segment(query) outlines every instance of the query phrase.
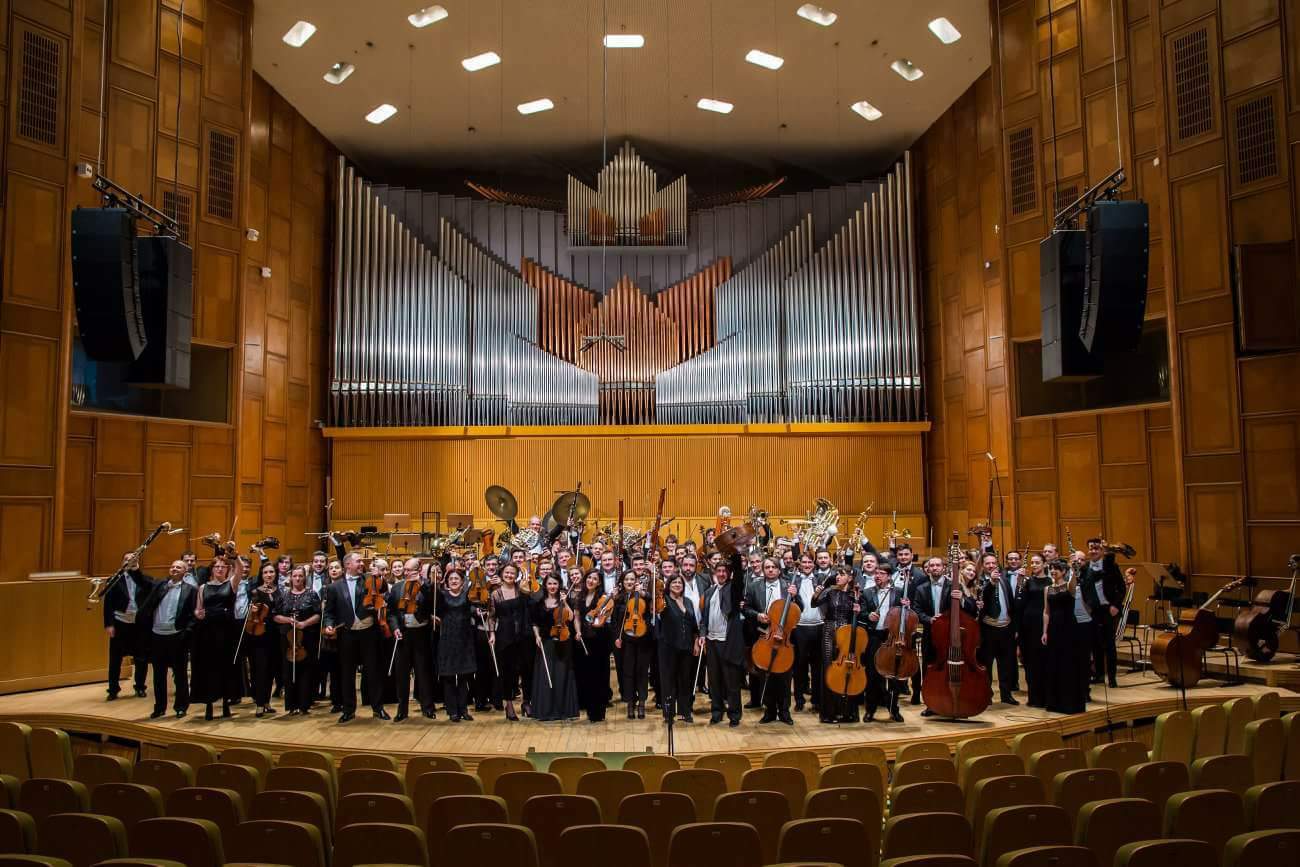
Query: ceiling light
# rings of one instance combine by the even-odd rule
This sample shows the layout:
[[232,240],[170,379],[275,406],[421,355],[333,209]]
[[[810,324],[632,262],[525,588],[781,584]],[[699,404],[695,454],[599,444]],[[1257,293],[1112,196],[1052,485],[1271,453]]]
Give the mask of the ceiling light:
[[640,48],[644,46],[644,36],[639,34],[608,34],[603,38],[603,43],[606,48]]
[[745,55],[745,60],[753,64],[761,66],[771,70],[777,70],[783,65],[784,59],[778,56],[773,55],[758,49],[752,49]]
[[375,108],[365,116],[365,119],[372,124],[381,124],[391,117],[398,111],[393,105],[385,103]]
[[316,31],[316,27],[308,21],[298,20],[282,37],[283,41],[293,47],[300,47],[307,42]]
[[703,110],[724,114],[730,114],[734,107],[733,104],[725,101],[709,98],[702,98],[697,102],[697,107]]
[[809,3],[803,5],[797,9],[796,14],[801,17],[814,23],[824,26],[831,26],[837,19],[837,14],[834,12],[813,4]]
[[869,121],[874,121],[879,119],[883,116],[882,112],[868,101],[863,100],[854,103],[851,107],[853,111]]
[[408,22],[413,26],[417,28],[422,28],[448,17],[448,12],[442,5],[432,5],[423,8],[407,16]]
[[332,84],[337,85],[341,84],[354,72],[355,68],[353,64],[342,62],[335,62],[323,76],[324,80]]
[[462,60],[462,66],[468,71],[478,71],[491,66],[499,64],[502,60],[495,52],[489,51]]
[[924,75],[923,71],[909,60],[905,59],[900,59],[892,62],[891,67],[895,72],[908,81],[915,81],[919,79]]
[[554,108],[554,104],[550,98],[541,98],[517,105],[517,110],[522,114],[527,115],[550,110]]
[[957,41],[961,38],[961,34],[946,17],[939,17],[929,22],[928,26],[930,30],[939,40],[945,44],[951,44]]

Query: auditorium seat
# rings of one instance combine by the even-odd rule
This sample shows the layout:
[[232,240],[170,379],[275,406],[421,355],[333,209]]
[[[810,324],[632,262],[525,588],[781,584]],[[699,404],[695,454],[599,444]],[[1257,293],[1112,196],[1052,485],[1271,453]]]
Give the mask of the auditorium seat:
[[366,822],[370,823],[417,824],[412,799],[402,794],[362,792],[345,795],[339,799],[335,822],[335,832],[347,825]]
[[333,791],[337,794],[337,768],[332,753],[319,750],[286,750],[281,753],[277,761],[277,768],[311,768],[323,771],[330,781]]
[[[184,863],[162,858],[140,858],[126,857],[99,862],[95,867],[187,867]],[[233,861],[226,864],[233,866]]]
[[1012,740],[1012,751],[1028,764],[1030,757],[1036,753],[1047,750],[1064,748],[1065,744],[1060,733],[1054,730],[1040,729],[1016,735]]
[[749,791],[758,790],[776,791],[785,795],[790,803],[792,820],[802,818],[804,803],[808,789],[805,774],[797,768],[787,767],[765,767],[752,769],[742,777],[741,789]]
[[332,822],[330,809],[324,797],[317,792],[266,790],[257,794],[247,815],[258,820],[264,819],[300,822],[316,828],[320,835],[327,856],[331,850],[332,840]]
[[116,818],[90,813],[62,813],[48,817],[45,825],[46,835],[41,841],[40,847],[43,853],[68,860],[75,867],[88,867],[104,860],[126,857],[128,853],[128,837],[123,823]]
[[1245,754],[1245,729],[1248,723],[1255,719],[1254,703],[1252,699],[1244,696],[1227,700],[1223,705],[1227,718],[1227,725],[1226,736],[1223,751],[1227,753],[1238,754]]
[[406,795],[403,779],[396,771],[366,768],[355,768],[339,772],[337,796],[340,800],[346,795],[362,793],[384,793]]
[[1152,802],[1163,817],[1166,803],[1171,795],[1188,790],[1191,786],[1188,768],[1185,763],[1174,761],[1153,761],[1129,767],[1125,772],[1123,784],[1124,796],[1143,798]]
[[721,865],[733,865],[739,867],[762,864],[761,843],[756,829],[751,824],[731,822],[706,822],[686,823],[675,828],[670,838],[667,863],[668,867],[717,867]]
[[1149,755],[1149,762],[1172,761],[1186,765],[1191,761],[1194,742],[1194,721],[1189,711],[1177,710],[1160,714],[1156,719],[1152,748]]
[[962,740],[957,743],[954,758],[954,764],[958,771],[958,783],[965,788],[963,767],[971,760],[986,756],[1015,754],[1003,738],[992,736],[980,736]]
[[584,774],[606,770],[605,764],[602,760],[588,756],[562,756],[552,759],[547,767],[548,771],[559,778],[563,792],[567,794],[577,794],[578,781]]
[[1071,821],[1071,826],[1075,827],[1078,814],[1083,805],[1090,802],[1120,798],[1122,794],[1122,784],[1119,776],[1113,769],[1091,768],[1063,772],[1057,775],[1052,784],[1050,802],[1064,809]]
[[802,814],[806,818],[827,818],[836,817],[857,819],[866,825],[877,827],[881,826],[883,809],[880,797],[869,789],[858,787],[821,788],[810,792],[805,797]]
[[480,781],[476,776],[463,771],[430,771],[419,775],[415,780],[411,795],[417,818],[424,815],[428,808],[437,798],[453,795],[482,795],[483,791]]
[[1247,756],[1238,754],[1223,754],[1195,759],[1190,766],[1190,776],[1192,787],[1199,789],[1227,789],[1241,796],[1254,783],[1251,762]]
[[[411,825],[388,823],[357,823],[341,828],[336,836],[333,849],[332,867],[353,867],[364,864],[395,864],[427,867],[428,859],[424,835],[418,827]],[[476,860],[465,863],[493,863]]]
[[262,862],[293,867],[326,867],[326,856],[323,839],[318,828],[308,823],[275,819],[259,819],[243,822],[226,852],[229,861]]
[[723,793],[714,803],[713,821],[749,823],[758,831],[764,864],[776,862],[781,828],[791,818],[788,799],[780,792],[759,790]]
[[811,790],[817,787],[821,766],[820,761],[816,753],[810,750],[783,750],[770,753],[765,756],[763,762],[763,767],[786,767],[795,768],[801,771],[805,778],[806,789]]
[[42,844],[46,838],[45,821],[49,816],[57,813],[89,811],[90,803],[89,793],[84,785],[75,780],[31,778],[21,784],[19,799],[19,809],[31,816],[36,823],[38,839]]
[[967,793],[965,814],[970,823],[976,840],[981,839],[986,816],[993,810],[1006,807],[1030,805],[1043,805],[1048,803],[1041,781],[1037,777],[1021,774],[987,778],[977,782]]
[[977,867],[975,860],[969,856],[944,854],[936,855],[921,855],[893,858],[882,862],[880,867]]
[[105,783],[96,787],[91,794],[90,810],[96,814],[112,816],[122,821],[130,842],[134,837],[136,825],[143,820],[158,818],[164,816],[164,801],[160,792],[153,786],[136,783]]
[[880,747],[868,745],[855,745],[836,749],[832,754],[830,763],[831,765],[864,763],[876,765],[881,771],[882,779],[887,778],[888,774],[888,763],[885,751]]
[[644,784],[640,776],[632,771],[621,770],[602,770],[585,773],[577,781],[576,794],[594,797],[600,807],[603,822],[613,823],[617,816],[619,804],[624,797],[644,792]]
[[318,768],[287,766],[276,766],[268,775],[265,785],[264,791],[281,791],[312,792],[322,797],[327,807],[328,824],[332,827],[335,804],[334,788],[326,772]]
[[165,800],[175,790],[195,785],[196,777],[192,767],[186,763],[169,760],[141,760],[135,764],[132,776],[132,783],[151,786],[157,789]]
[[1116,851],[1125,844],[1161,837],[1162,817],[1152,802],[1138,798],[1114,798],[1083,804],[1075,820],[1073,841],[1094,851],[1099,865],[1114,864]]
[[970,824],[964,816],[949,812],[920,812],[891,817],[884,826],[881,858],[890,859],[914,855],[935,854],[972,855],[974,850],[974,838]]
[[652,864],[656,867],[666,867],[671,837],[677,827],[696,822],[695,804],[689,796],[679,793],[648,792],[644,794],[628,796],[620,803],[617,820],[619,824],[630,825],[641,828],[646,834],[650,845]]
[[164,817],[140,821],[130,839],[130,853],[133,858],[154,857],[183,862],[188,867],[221,867],[225,862],[220,833],[216,825],[209,820],[177,817]]
[[1287,780],[1300,780],[1300,712],[1293,712],[1283,717],[1284,737],[1284,759],[1282,779]]
[[664,775],[660,783],[659,790],[665,793],[680,793],[690,797],[694,805],[694,811],[699,821],[706,822],[712,820],[714,801],[728,790],[722,772],[698,767],[670,771]]
[[264,781],[271,770],[275,765],[273,754],[268,750],[258,748],[240,747],[232,747],[222,751],[219,758],[222,763],[248,766],[258,771],[260,780]]
[[[449,831],[446,838],[440,863],[461,865],[465,867],[485,867],[489,865],[507,864],[511,867],[539,867],[536,842],[529,828],[516,824],[494,823],[477,823],[457,826]],[[335,867],[344,867],[336,862]]]
[[[534,795],[524,803],[520,823],[531,830],[538,848],[540,867],[560,867],[563,863],[557,858],[561,833],[568,827],[587,825],[599,825],[601,818],[599,804],[593,797],[570,794]],[[617,853],[607,851],[606,856],[616,859]]]
[[15,809],[0,809],[0,851],[20,854],[33,851],[37,844],[36,822],[28,813]]
[[957,783],[956,769],[951,759],[945,758],[924,758],[894,764],[891,782],[891,792],[903,786],[916,783],[943,782]]
[[1114,867],[1183,867],[1219,867],[1219,857],[1212,847],[1200,840],[1186,839],[1173,839],[1157,840],[1153,839],[1124,845],[1116,852]]
[[958,782],[968,800],[976,784],[981,780],[994,777],[1009,776],[1018,776],[1027,774],[1024,762],[1016,755],[1012,753],[990,754],[967,759],[958,772]]
[[21,782],[32,777],[30,761],[29,740],[32,726],[19,722],[0,722],[0,773],[14,776]]
[[196,775],[196,785],[200,787],[229,789],[238,793],[246,811],[250,808],[254,798],[260,789],[260,774],[254,767],[220,762],[213,762],[198,768]]
[[92,794],[97,786],[104,783],[127,783],[131,781],[133,766],[125,757],[93,753],[86,753],[74,757],[73,768],[73,779],[83,783]]
[[1122,780],[1126,769],[1134,765],[1150,762],[1149,752],[1146,746],[1140,742],[1129,740],[1097,745],[1088,750],[1088,766],[1096,768],[1108,768],[1115,771]]
[[505,773],[518,772],[534,772],[533,765],[527,760],[517,756],[490,756],[481,760],[477,766],[475,772],[479,779],[485,793],[494,793],[497,779]]
[[363,769],[387,771],[397,773],[398,765],[395,759],[390,756],[379,753],[351,753],[343,756],[339,761],[338,768],[339,775],[349,770]]
[[1255,785],[1248,789],[1243,799],[1248,830],[1262,830],[1300,828],[1300,781],[1280,781]]
[[855,819],[835,818],[809,818],[787,822],[781,829],[778,858],[782,862],[815,861],[842,865],[846,867],[876,867],[880,845],[880,826],[876,824],[868,826]]
[[1029,847],[1005,853],[998,858],[995,867],[1099,867],[1092,852],[1084,847],[1069,845],[1050,845]]
[[844,763],[842,764],[833,764],[821,769],[815,788],[831,788],[852,787],[867,788],[874,792],[883,804],[885,796],[884,776],[879,765],[871,763]]
[[628,757],[622,765],[622,769],[636,772],[642,777],[647,793],[660,791],[661,780],[668,772],[680,769],[681,765],[675,757],[663,755],[646,753]]
[[449,771],[458,772],[464,772],[465,768],[463,763],[459,758],[439,755],[419,755],[409,759],[404,770],[404,778],[407,791],[414,796],[416,780],[425,773]]
[[200,767],[218,761],[218,751],[210,745],[194,742],[180,742],[168,746],[165,751],[164,758],[175,761],[186,763],[197,772]]
[[510,822],[514,824],[520,823],[525,802],[531,797],[538,795],[562,794],[559,778],[550,773],[529,770],[508,772],[496,778],[493,793],[506,801]]
[[995,867],[998,858],[1005,853],[1034,846],[1068,845],[1073,842],[1068,818],[1062,808],[1046,805],[999,807],[985,816],[983,828],[978,837],[979,853],[977,859],[982,867]]
[[1241,798],[1231,791],[1220,789],[1209,789],[1173,794],[1166,804],[1163,825],[1164,836],[1168,838],[1196,839],[1210,843],[1217,857],[1221,857],[1226,840],[1247,830]]
[[1273,719],[1281,719],[1281,705],[1280,694],[1274,690],[1256,695],[1253,699],[1254,718],[1258,720]]
[[899,748],[895,756],[894,765],[895,772],[900,764],[910,761],[922,759],[931,759],[952,760],[952,753],[946,743],[935,741],[920,741],[905,744]]
[[10,774],[0,774],[0,809],[16,809],[21,786],[21,782],[17,777]]
[[1082,750],[1071,748],[1058,748],[1039,752],[1032,755],[1026,764],[1028,774],[1038,777],[1042,783],[1044,792],[1049,793],[1054,792],[1054,782],[1057,774],[1083,769],[1087,768],[1086,755]]
[[166,800],[166,812],[168,816],[209,820],[218,827],[224,848],[228,845],[239,824],[244,818],[244,808],[239,794],[233,790],[216,788],[191,787],[176,790]]
[[555,861],[565,867],[607,867],[612,860],[617,860],[619,867],[651,867],[649,843],[644,831],[636,827],[613,824],[567,826],[560,834]]
[[1253,784],[1279,781],[1282,777],[1285,732],[1280,718],[1255,719],[1246,725],[1245,743],[1246,755],[1250,758]]
[[1193,723],[1193,740],[1191,754],[1192,759],[1222,754],[1227,732],[1227,715],[1222,704],[1208,704],[1196,708],[1191,711]]
[[965,816],[965,797],[955,782],[924,782],[904,785],[891,791],[889,805],[889,816],[895,816],[921,812],[949,812]]
[[44,727],[36,727],[31,730],[29,738],[29,751],[31,776],[35,778],[58,779],[71,779],[73,774],[73,760],[70,739],[66,732],[59,729]]
[[425,812],[417,815],[417,821],[425,833],[430,863],[434,867],[448,863],[444,843],[447,834],[454,826],[462,824],[507,824],[508,813],[505,801],[497,796],[479,795],[449,795],[435,800]]
[[0,867],[73,867],[70,863],[64,859],[45,855],[28,855],[15,854],[11,855],[0,855]]
[[1268,830],[1242,833],[1227,840],[1222,857],[1222,867],[1277,867],[1300,864],[1300,830]]
[[744,774],[753,768],[749,759],[743,755],[731,753],[711,753],[697,758],[692,767],[707,770],[716,770],[722,773],[725,779],[727,791],[739,791]]

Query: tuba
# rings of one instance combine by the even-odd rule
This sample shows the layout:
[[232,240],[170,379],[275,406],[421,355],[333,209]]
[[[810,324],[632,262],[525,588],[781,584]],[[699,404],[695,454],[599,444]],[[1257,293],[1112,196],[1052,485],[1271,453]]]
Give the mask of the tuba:
[[815,507],[806,524],[799,535],[805,548],[815,550],[826,547],[830,540],[838,534],[838,525],[839,511],[830,501],[823,498],[816,498]]

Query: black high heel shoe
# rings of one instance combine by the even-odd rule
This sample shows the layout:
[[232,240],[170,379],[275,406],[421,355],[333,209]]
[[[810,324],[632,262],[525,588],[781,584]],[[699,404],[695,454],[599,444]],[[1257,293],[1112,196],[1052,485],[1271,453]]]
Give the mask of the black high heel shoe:
[[206,704],[204,716],[205,721],[213,721],[213,704]]

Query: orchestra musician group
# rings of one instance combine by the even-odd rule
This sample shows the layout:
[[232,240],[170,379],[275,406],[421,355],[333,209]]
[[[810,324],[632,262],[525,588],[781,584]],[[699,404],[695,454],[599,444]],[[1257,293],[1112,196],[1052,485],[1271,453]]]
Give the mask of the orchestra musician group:
[[[710,724],[740,725],[745,709],[761,710],[760,723],[794,724],[794,714],[807,710],[826,724],[903,720],[903,707],[925,704],[921,717],[974,715],[988,705],[995,678],[1001,703],[1016,706],[1023,676],[1026,704],[1063,714],[1084,711],[1093,684],[1116,686],[1116,625],[1132,573],[1121,575],[1114,547],[1097,537],[1061,558],[1052,542],[1033,553],[995,550],[987,526],[972,529],[977,547],[918,560],[906,535],[891,531],[881,552],[858,529],[844,547],[813,547],[800,538],[776,539],[764,519],[739,536],[723,524],[704,530],[699,541],[658,533],[597,533],[585,543],[582,523],[570,518],[547,533],[536,515],[523,533],[510,519],[514,544],[447,546],[436,557],[367,558],[354,533],[328,535],[334,552],[316,551],[306,564],[265,553],[279,542],[262,539],[245,558],[215,534],[204,539],[215,552],[204,566],[189,550],[161,577],[148,577],[138,568],[142,547],[129,555],[101,598],[109,646],[108,701],[118,699],[123,659],[134,658],[134,695],[147,697],[146,671],[152,667],[153,719],[171,712],[182,718],[198,703],[209,720],[250,699],[257,718],[275,714],[277,697],[291,717],[326,708],[343,724],[353,719],[361,702],[377,720],[408,719],[412,696],[422,717],[458,723],[499,711],[508,719],[603,721],[617,700],[629,719],[644,719],[650,706],[667,721],[693,722],[696,707],[708,707]],[[936,699],[951,671],[943,642],[956,617],[979,644],[967,670],[981,675],[989,698],[961,713]]]

